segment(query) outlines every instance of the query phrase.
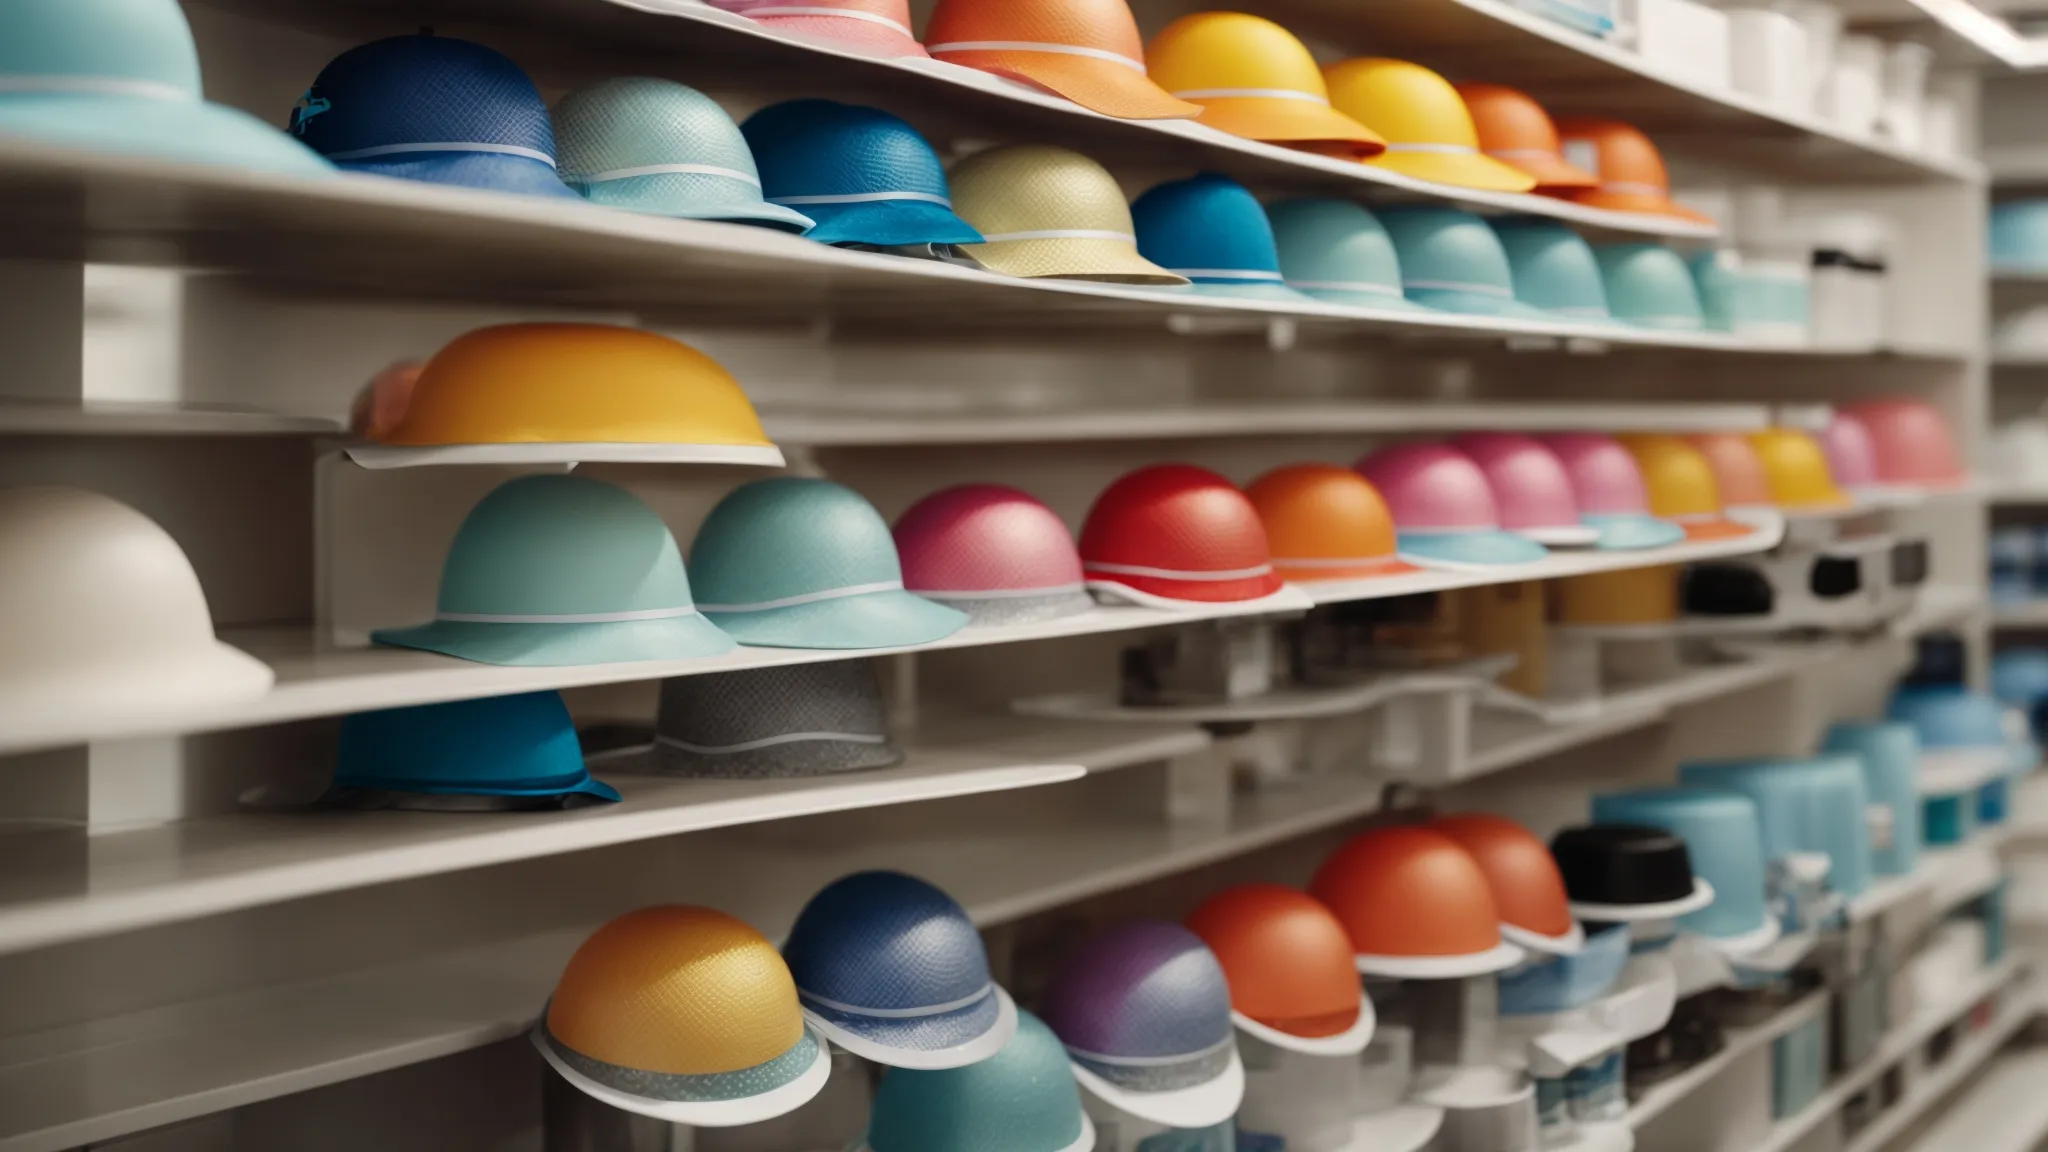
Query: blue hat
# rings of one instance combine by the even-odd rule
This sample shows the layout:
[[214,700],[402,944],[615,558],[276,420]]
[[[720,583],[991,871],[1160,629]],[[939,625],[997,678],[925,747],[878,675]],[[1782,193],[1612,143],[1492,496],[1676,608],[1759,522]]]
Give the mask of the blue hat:
[[1777,860],[1801,853],[1825,854],[1829,861],[1829,887],[1853,899],[1868,888],[1873,867],[1868,821],[1869,793],[1858,757],[1841,753],[1808,758],[1771,758],[1686,763],[1679,768],[1682,784],[1742,792],[1756,802],[1767,858]]
[[2048,649],[2034,648],[2017,648],[1999,652],[1992,661],[1991,678],[1993,694],[2006,706],[2031,710],[2035,705],[2048,697]]
[[1047,1025],[1029,1013],[1020,1011],[1014,1036],[992,1057],[968,1066],[937,1071],[895,1070],[884,1076],[877,1090],[862,1152],[1092,1152],[1097,1133],[1085,1113],[1061,1043]]
[[486,796],[550,801],[553,808],[579,800],[620,801],[617,791],[589,777],[570,715],[558,692],[547,691],[353,714],[342,722],[337,765],[328,800],[357,806],[392,793],[447,797]]
[[1554,321],[1554,317],[1516,299],[1513,273],[1500,239],[1482,218],[1470,212],[1444,205],[1390,205],[1377,214],[1396,244],[1405,296],[1412,301],[1446,311],[1519,320]]
[[1507,216],[1489,220],[1509,259],[1516,299],[1564,319],[1584,323],[1613,323],[1599,265],[1591,247],[1579,234],[1558,220],[1532,216]]
[[1143,194],[1131,206],[1140,254],[1154,263],[1188,279],[1192,284],[1176,291],[1307,304],[1310,300],[1284,285],[1274,233],[1262,207],[1250,191],[1229,177],[1205,172],[1186,179],[1158,185]]
[[1377,218],[1364,207],[1348,200],[1320,197],[1280,201],[1266,207],[1278,247],[1280,264],[1287,286],[1319,301],[1382,311],[1415,312],[1430,310],[1403,297],[1400,264],[1391,238]]
[[945,170],[933,147],[910,125],[885,111],[821,99],[804,99],[773,105],[750,116],[740,127],[760,169],[763,191],[772,203],[796,207],[816,223],[807,236],[826,244],[863,244],[883,247],[983,243],[983,236],[953,212]]
[[800,913],[782,949],[808,1018],[828,1039],[859,1056],[888,1066],[927,1069],[955,1068],[985,1060],[1003,1048],[1017,1029],[1017,1009],[991,976],[981,936],[963,909],[946,893],[922,880],[896,872],[873,871],[844,876],[813,896]]
[[188,24],[176,0],[15,0],[0,7],[0,74],[7,82],[0,90],[0,134],[93,151],[315,176],[330,174],[332,166],[273,127],[238,110],[203,101],[199,56]]
[[1989,233],[1990,264],[1995,269],[2034,271],[2048,268],[2048,200],[2035,198],[2004,202],[1993,206],[1990,214]]
[[345,170],[436,183],[564,199],[581,199],[557,176],[554,139],[546,106],[530,79],[509,59],[482,45],[445,37],[414,35],[383,39],[348,50],[330,62],[292,112],[291,132]]
[[690,562],[707,617],[743,643],[770,647],[860,649],[920,644],[947,637],[967,624],[967,614],[904,591],[900,561],[887,523],[865,499],[846,486],[815,478],[779,477],[747,483],[731,492],[710,512],[691,547]]
[[1921,747],[1920,786],[1924,795],[1951,795],[1973,790],[2009,772],[2015,765],[2014,746],[2005,730],[2001,705],[1992,697],[1958,685],[1932,684],[1899,687],[1888,705],[1888,718],[1912,725]]
[[1595,248],[1611,311],[1616,318],[1634,327],[1675,331],[1702,331],[1706,327],[1704,310],[1694,278],[1685,260],[1670,248],[1653,242],[1603,244]]
[[1889,814],[1890,836],[1873,843],[1872,866],[1880,876],[1909,875],[1917,865],[1921,844],[1921,825],[1918,780],[1919,744],[1911,725],[1889,721],[1842,721],[1831,726],[1823,744],[1823,752],[1857,756],[1873,807]]
[[1689,788],[1664,788],[1594,795],[1592,807],[1593,820],[1603,824],[1634,824],[1663,829],[1683,839],[1696,877],[1710,885],[1715,897],[1709,906],[1680,918],[1680,927],[1737,951],[1749,952],[1776,942],[1782,927],[1768,909],[1766,894],[1766,860],[1756,803],[1740,793]]
[[445,561],[435,620],[419,626],[373,632],[376,643],[434,651],[489,665],[556,666],[705,657],[730,652],[735,642],[696,611],[678,547],[662,519],[629,492],[604,482],[568,474],[540,474],[519,477],[495,488],[465,517]]

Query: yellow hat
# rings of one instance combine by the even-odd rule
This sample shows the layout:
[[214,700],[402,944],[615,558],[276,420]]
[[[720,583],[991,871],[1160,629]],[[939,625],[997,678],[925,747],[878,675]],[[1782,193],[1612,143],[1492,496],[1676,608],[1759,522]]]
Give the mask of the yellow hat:
[[1643,476],[1653,515],[1678,522],[1684,528],[1689,540],[1712,540],[1747,535],[1754,529],[1726,518],[1714,473],[1708,459],[1692,444],[1676,434],[1633,434],[1616,437],[1634,456]]
[[1256,16],[1232,12],[1201,12],[1180,18],[1156,35],[1146,50],[1147,69],[1153,80],[1179,98],[1202,106],[1199,122],[1241,137],[1281,144],[1316,146],[1316,150],[1366,158],[1384,152],[1385,140],[1351,117],[1332,109],[1323,77],[1308,49],[1282,26]]
[[1669,565],[1598,573],[1556,580],[1556,619],[1560,625],[1630,625],[1672,622],[1678,617],[1679,567]]
[[1537,179],[1481,152],[1473,118],[1455,88],[1440,75],[1410,62],[1383,58],[1358,58],[1336,64],[1324,71],[1332,105],[1387,139],[1387,152],[1365,162],[1427,181],[1481,190],[1525,193],[1535,187]]
[[1190,281],[1146,260],[1138,253],[1131,211],[1115,178],[1097,162],[1076,152],[1048,145],[1022,144],[991,148],[958,163],[949,177],[954,211],[984,236],[986,243],[958,246],[990,270],[1014,276],[1068,278],[1151,285],[1185,285]]
[[698,462],[781,466],[783,455],[768,439],[748,398],[730,374],[712,358],[680,342],[648,332],[605,325],[543,323],[477,329],[451,342],[419,372],[401,416],[372,443],[350,449],[356,462],[372,469],[448,463],[569,463],[589,461]]
[[1837,508],[1849,505],[1851,499],[1835,484],[1823,449],[1809,434],[1795,429],[1777,427],[1749,434],[1747,439],[1763,464],[1773,502],[1782,508]]

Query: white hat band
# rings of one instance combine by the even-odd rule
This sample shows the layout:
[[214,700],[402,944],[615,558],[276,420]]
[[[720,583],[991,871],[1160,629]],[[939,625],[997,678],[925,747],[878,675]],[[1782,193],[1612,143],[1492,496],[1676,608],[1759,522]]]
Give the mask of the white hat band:
[[729,614],[739,614],[763,611],[887,591],[900,591],[904,587],[899,579],[858,585],[755,602],[728,604],[698,604],[700,611]]
[[770,197],[769,202],[789,206],[870,203],[897,201],[917,201],[935,204],[950,209],[953,203],[945,196],[932,193],[909,191],[886,191],[880,192]]
[[947,1003],[914,1008],[890,1009],[859,1006],[836,1001],[800,988],[798,993],[802,999],[839,1012],[881,1019],[914,1019],[947,1014],[971,1007],[994,994],[996,986],[991,982],[973,994]]
[[761,185],[757,175],[740,170],[721,166],[690,163],[670,163],[613,169],[592,173],[566,173],[565,178],[584,184],[598,184],[655,175],[676,174],[702,174],[739,180],[758,189]]
[[769,16],[820,16],[852,19],[885,26],[914,39],[914,35],[909,27],[876,13],[847,9],[812,6],[778,6],[751,8],[742,13],[753,20]]
[[81,94],[135,97],[170,102],[198,102],[200,98],[189,90],[175,85],[154,81],[116,77],[47,74],[0,74],[0,93]]
[[1080,46],[1045,42],[1009,41],[969,41],[927,45],[927,51],[934,56],[950,52],[999,51],[1027,51],[1079,56],[1115,63],[1145,73],[1144,62],[1111,51]]
[[1082,229],[1046,229],[993,234],[984,234],[983,240],[990,243],[1011,241],[1069,239],[1085,239],[1108,240],[1135,243],[1137,239],[1133,234],[1110,230]]
[[1263,98],[1293,100],[1329,107],[1329,99],[1311,92],[1280,88],[1213,88],[1170,92],[1173,97],[1191,101],[1207,99],[1236,98]]
[[1231,570],[1190,571],[1088,561],[1083,565],[1087,570],[1115,575],[1126,575],[1190,581],[1224,581],[1256,578],[1272,574],[1271,564]]
[[564,613],[542,614],[438,612],[434,618],[440,622],[527,624],[576,624],[625,622],[682,618],[697,615],[695,607],[681,607],[590,613]]
[[326,154],[329,160],[342,162],[377,158],[386,156],[446,152],[496,154],[516,156],[542,162],[553,168],[557,164],[553,157],[539,150],[513,145],[472,142],[426,142],[387,145],[336,153]]

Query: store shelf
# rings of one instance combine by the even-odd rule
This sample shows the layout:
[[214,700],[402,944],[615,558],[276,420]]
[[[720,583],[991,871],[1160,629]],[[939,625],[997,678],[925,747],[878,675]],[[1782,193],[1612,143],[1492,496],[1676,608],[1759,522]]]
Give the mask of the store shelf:
[[1727,1030],[1721,1050],[1705,1060],[1649,1088],[1634,1100],[1622,1123],[1638,1133],[1672,1107],[1685,1099],[1736,1063],[1778,1038],[1795,1030],[1825,1012],[1829,1001],[1826,992],[1814,992],[1785,1007],[1761,1023]]
[[1850,919],[1860,922],[1879,918],[1899,906],[1924,901],[1931,917],[1937,919],[1960,905],[1985,894],[1998,883],[2004,873],[1999,851],[2010,835],[2003,827],[1982,831],[1966,844],[1950,848],[1924,850],[1912,874],[1878,880],[1850,904]]
[[2048,485],[2000,483],[1993,485],[1988,501],[1993,505],[2008,506],[2026,506],[2048,504]]
[[1891,630],[1894,635],[1909,638],[1932,632],[1961,626],[1984,612],[1988,598],[1980,588],[1958,584],[1931,584],[1921,590],[1913,608],[1892,623]]
[[1944,1115],[1907,1147],[1906,1152],[2032,1152],[2048,1137],[2048,1093],[2041,1090],[2048,1081],[2048,1048],[2028,1047],[1995,1056],[1969,1090],[1947,1108]]
[[339,421],[321,417],[295,416],[207,405],[101,401],[44,403],[18,399],[0,399],[0,435],[105,436],[320,436],[340,434],[346,430]]
[[2030,601],[2012,602],[1993,602],[1991,609],[1991,621],[1994,627],[2009,629],[2048,629],[2048,598]]
[[[2040,998],[2030,995],[2017,1004],[2004,1007],[1990,1024],[1955,1047],[1940,1064],[1924,1073],[1921,1079],[1911,1086],[1905,1096],[1844,1145],[1844,1152],[1881,1152],[1910,1125],[1975,1074],[2023,1028],[2032,1022],[2041,1009]],[[1966,1149],[1970,1152],[1992,1152],[1984,1144],[1948,1144],[1949,1149]]]

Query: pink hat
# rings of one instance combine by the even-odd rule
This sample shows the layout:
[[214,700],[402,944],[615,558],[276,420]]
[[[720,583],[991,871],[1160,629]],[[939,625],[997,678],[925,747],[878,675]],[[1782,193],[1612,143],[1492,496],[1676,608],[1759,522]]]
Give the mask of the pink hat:
[[1846,411],[1864,425],[1874,446],[1878,478],[1882,483],[1934,487],[1954,487],[1967,482],[1949,427],[1937,410],[1927,403],[1909,398],[1886,398],[1851,405]]
[[1381,448],[1355,465],[1383,495],[1394,517],[1401,556],[1420,564],[1459,567],[1528,563],[1545,558],[1547,551],[1533,540],[1501,530],[1499,510],[1484,472],[1471,458],[1442,443],[1403,443]]
[[1686,538],[1682,526],[1652,516],[1647,488],[1638,463],[1628,449],[1611,437],[1590,433],[1552,433],[1538,438],[1563,464],[1582,521],[1600,532],[1598,547],[1607,550],[1633,550],[1670,546]]
[[1819,436],[1831,475],[1837,484],[1848,489],[1868,488],[1880,483],[1876,449],[1869,430],[1861,420],[1851,413],[1837,411]]
[[1598,541],[1598,530],[1581,523],[1570,479],[1557,456],[1531,437],[1514,433],[1482,432],[1462,434],[1453,439],[1454,446],[1475,462],[1484,473],[1501,518],[1501,526],[1549,546],[1564,547],[1590,546]]
[[907,0],[709,0],[714,7],[742,14],[773,29],[831,41],[875,55],[889,57],[924,57],[929,55],[913,33]]
[[1084,589],[1081,563],[1070,531],[1049,508],[1024,491],[992,484],[968,484],[945,489],[923,498],[899,518],[893,530],[907,590],[967,612],[973,624],[1017,624],[1055,618],[1087,610],[1093,602]]

